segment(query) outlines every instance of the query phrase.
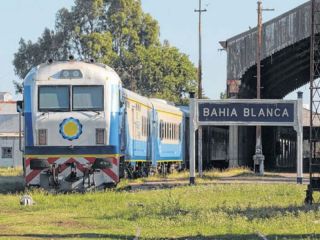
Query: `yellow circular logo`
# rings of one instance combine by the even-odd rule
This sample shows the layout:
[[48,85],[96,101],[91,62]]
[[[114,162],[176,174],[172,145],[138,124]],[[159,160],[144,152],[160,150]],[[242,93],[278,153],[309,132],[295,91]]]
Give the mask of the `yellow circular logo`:
[[65,134],[65,135],[69,136],[73,136],[77,134],[78,130],[78,125],[74,122],[69,122],[65,124],[63,128],[63,130]]
[[60,129],[59,131],[63,138],[71,141],[75,139],[78,139],[79,137],[82,133],[82,125],[78,119],[75,119],[71,117],[70,118],[64,119],[60,124]]

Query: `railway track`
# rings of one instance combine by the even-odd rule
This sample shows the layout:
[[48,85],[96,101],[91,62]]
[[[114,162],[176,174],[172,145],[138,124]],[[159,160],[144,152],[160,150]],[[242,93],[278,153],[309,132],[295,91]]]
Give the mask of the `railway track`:
[[[221,177],[211,178],[210,177],[198,178],[196,182],[198,185],[221,184],[231,184],[235,183],[240,184],[248,184],[252,183],[263,184],[296,184],[296,175],[292,173],[268,173],[264,176],[257,176],[253,175],[243,176]],[[146,179],[141,183],[129,183],[128,189],[133,190],[141,190],[156,189],[169,188],[181,186],[185,186],[189,185],[189,180],[184,178],[179,179],[168,179],[150,180]],[[306,185],[310,182],[307,174],[304,175],[303,184]]]
[[[296,184],[296,178],[295,174],[291,173],[268,173],[264,176],[257,176],[253,175],[221,177],[212,177],[196,178],[196,185],[223,184],[231,184],[235,183],[240,184],[248,184],[252,183],[263,184]],[[133,181],[124,187],[121,188],[121,190],[127,190],[131,191],[142,190],[163,189],[189,185],[189,181],[188,178],[181,178],[173,179],[163,178],[155,179],[145,179],[141,182],[137,182]],[[23,177],[19,176],[0,176],[0,193],[9,193],[20,192],[24,190]],[[307,185],[309,182],[308,176],[305,174],[303,184]]]

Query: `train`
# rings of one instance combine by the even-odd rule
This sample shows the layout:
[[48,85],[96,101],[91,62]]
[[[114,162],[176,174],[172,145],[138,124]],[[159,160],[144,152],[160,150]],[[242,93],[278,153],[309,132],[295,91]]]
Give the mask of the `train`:
[[161,169],[179,166],[185,161],[186,143],[186,129],[187,113],[169,102],[159,99],[148,98],[123,88],[121,80],[117,73],[109,66],[91,61],[79,61],[72,59],[65,61],[49,61],[32,68],[25,78],[23,84],[23,100],[18,102],[17,108],[22,116],[23,142],[20,147],[23,152],[23,165],[26,187],[37,186],[47,190],[68,191],[86,191],[90,189],[103,189],[117,185],[122,177],[131,177],[144,176]]

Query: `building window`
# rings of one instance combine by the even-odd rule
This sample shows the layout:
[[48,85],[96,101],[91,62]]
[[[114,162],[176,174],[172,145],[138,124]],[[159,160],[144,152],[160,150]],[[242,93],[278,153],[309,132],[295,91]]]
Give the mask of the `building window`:
[[12,148],[10,147],[2,147],[2,158],[12,158]]

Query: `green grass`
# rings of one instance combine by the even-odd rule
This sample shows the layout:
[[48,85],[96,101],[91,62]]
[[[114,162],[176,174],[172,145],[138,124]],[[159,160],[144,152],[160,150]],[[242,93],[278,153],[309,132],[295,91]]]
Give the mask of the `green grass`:
[[30,239],[57,238],[66,238],[91,239],[95,238],[114,239],[133,239],[136,235],[140,235],[139,239],[166,239],[170,238],[187,239],[260,239],[259,233],[270,239],[320,239],[320,212],[317,205],[310,207],[302,205],[306,187],[289,184],[213,184],[204,186],[181,187],[172,189],[132,192],[120,191],[111,191],[95,193],[81,194],[52,195],[39,191],[35,191],[30,194],[36,202],[35,206],[25,207],[19,205],[19,195],[0,195],[0,239],[26,237]]
[[[197,183],[212,183],[208,185],[187,186],[169,189],[142,191],[121,191],[129,184],[150,181],[174,180],[188,181],[189,172],[180,172],[165,176],[157,175],[145,179],[131,180],[122,180],[117,189],[111,191],[82,194],[62,194],[54,195],[38,190],[34,190],[30,193],[37,204],[25,207],[19,205],[20,194],[0,194],[0,239],[59,239],[63,238],[88,239],[134,239],[136,235],[141,239],[252,239],[262,239],[262,235],[269,239],[320,239],[320,205],[305,206],[303,202],[306,187],[293,184],[220,184],[213,180],[225,177],[246,176],[253,176],[252,172],[244,168],[237,168],[224,171],[210,171],[204,173],[204,179],[197,179]],[[6,169],[0,168],[0,182],[4,181],[0,188],[8,188],[10,180],[14,183],[16,178],[21,178],[21,169]],[[320,195],[316,195],[317,201]]]
[[[200,182],[207,182],[205,181],[210,180],[217,179],[227,177],[251,176],[254,176],[253,172],[250,169],[246,168],[232,168],[221,171],[217,170],[204,171],[203,174],[203,179],[198,178],[197,181]],[[158,174],[144,178],[139,178],[134,180],[126,181],[125,180],[125,184],[134,183],[139,183],[157,181],[164,181],[162,180],[168,181],[172,180],[179,181],[189,181],[189,171],[179,171],[181,172],[176,172],[169,174],[166,175]]]

